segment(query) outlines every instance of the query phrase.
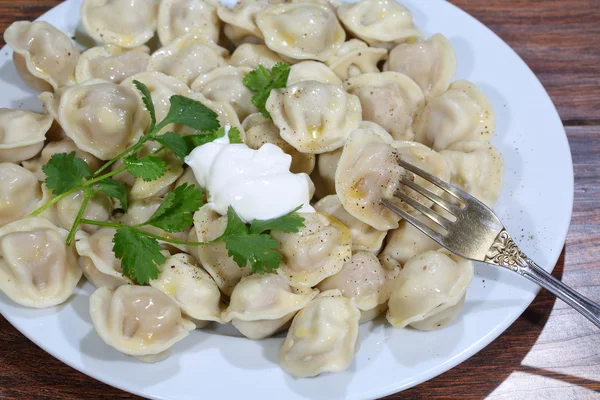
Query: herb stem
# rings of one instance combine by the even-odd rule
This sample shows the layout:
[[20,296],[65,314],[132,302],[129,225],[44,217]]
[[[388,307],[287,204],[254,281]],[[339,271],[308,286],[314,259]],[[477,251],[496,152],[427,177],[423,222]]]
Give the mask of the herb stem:
[[39,215],[50,207],[71,194],[81,189],[81,186],[77,186],[53,198],[43,205],[31,213],[30,212],[30,216],[37,216]]
[[94,178],[84,182],[81,186],[86,187],[94,184],[98,182],[106,179],[118,174],[127,170],[127,167],[123,167],[105,174]]
[[67,246],[70,246],[72,242],[78,227],[83,217],[83,215],[92,196],[92,190],[89,186],[83,189],[84,196],[81,207],[80,207],[67,237],[66,242]]
[[155,133],[151,132],[150,133],[142,137],[137,143],[130,147],[126,149],[118,155],[112,159],[107,162],[96,171],[93,175],[93,177],[98,177],[98,175],[120,159],[133,153],[137,153],[142,147],[145,142],[153,138],[154,134]]
[[115,228],[128,227],[128,225],[117,223],[108,222],[92,220],[85,219],[81,219],[80,223],[89,225],[93,225],[105,227],[111,227]]

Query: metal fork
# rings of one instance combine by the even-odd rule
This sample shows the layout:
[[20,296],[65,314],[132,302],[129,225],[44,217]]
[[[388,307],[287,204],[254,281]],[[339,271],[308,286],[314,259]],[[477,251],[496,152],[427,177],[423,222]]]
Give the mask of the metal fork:
[[444,215],[424,205],[401,191],[397,191],[395,196],[434,222],[437,230],[431,228],[414,216],[397,206],[388,199],[381,199],[382,204],[405,219],[422,232],[450,251],[463,258],[503,267],[517,273],[543,287],[568,304],[600,328],[600,305],[590,300],[553,277],[523,253],[517,246],[495,213],[480,201],[462,190],[445,182],[421,169],[400,159],[399,162],[402,167],[438,187],[463,204],[456,205],[411,180],[407,175],[403,177],[401,183],[430,200],[451,215]]

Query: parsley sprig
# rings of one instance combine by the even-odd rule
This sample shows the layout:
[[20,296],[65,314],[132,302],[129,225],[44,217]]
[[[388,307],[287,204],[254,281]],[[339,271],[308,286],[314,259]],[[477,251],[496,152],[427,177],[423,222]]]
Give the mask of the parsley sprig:
[[277,62],[270,71],[260,64],[256,69],[249,72],[243,79],[243,84],[254,93],[252,98],[252,102],[258,109],[264,117],[271,118],[270,114],[266,109],[266,103],[272,89],[285,88],[287,84],[288,78],[290,71],[290,65],[281,62]]

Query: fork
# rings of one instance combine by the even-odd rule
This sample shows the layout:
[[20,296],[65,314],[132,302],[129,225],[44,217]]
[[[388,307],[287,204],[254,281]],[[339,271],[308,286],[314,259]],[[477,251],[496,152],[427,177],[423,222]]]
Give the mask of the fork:
[[494,212],[483,203],[464,191],[403,160],[398,160],[399,165],[439,188],[463,204],[459,205],[445,199],[411,180],[407,175],[403,176],[401,183],[430,200],[449,214],[438,212],[428,207],[401,191],[397,191],[394,196],[418,211],[435,224],[433,229],[414,216],[410,214],[387,199],[382,199],[381,203],[402,217],[426,235],[453,253],[464,258],[506,268],[534,282],[547,290],[582,314],[600,328],[600,305],[590,300],[555,278],[535,263],[520,250]]

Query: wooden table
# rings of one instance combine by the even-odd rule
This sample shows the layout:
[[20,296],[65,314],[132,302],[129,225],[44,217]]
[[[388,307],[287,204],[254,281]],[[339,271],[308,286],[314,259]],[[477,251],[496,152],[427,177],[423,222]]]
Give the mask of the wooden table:
[[[592,299],[600,302],[600,169],[600,0],[450,0],[493,30],[518,52],[538,76],[550,94],[566,127],[573,157],[575,173],[575,201],[573,217],[567,241],[553,274]],[[433,380],[393,396],[389,399],[585,399],[600,398],[600,331],[567,306],[542,290],[533,303],[513,325],[493,343],[464,363]],[[106,399],[131,399],[136,397],[105,385],[74,370],[45,353],[0,317],[0,398],[5,399]],[[15,20],[34,19],[61,0],[0,0],[0,32]]]

